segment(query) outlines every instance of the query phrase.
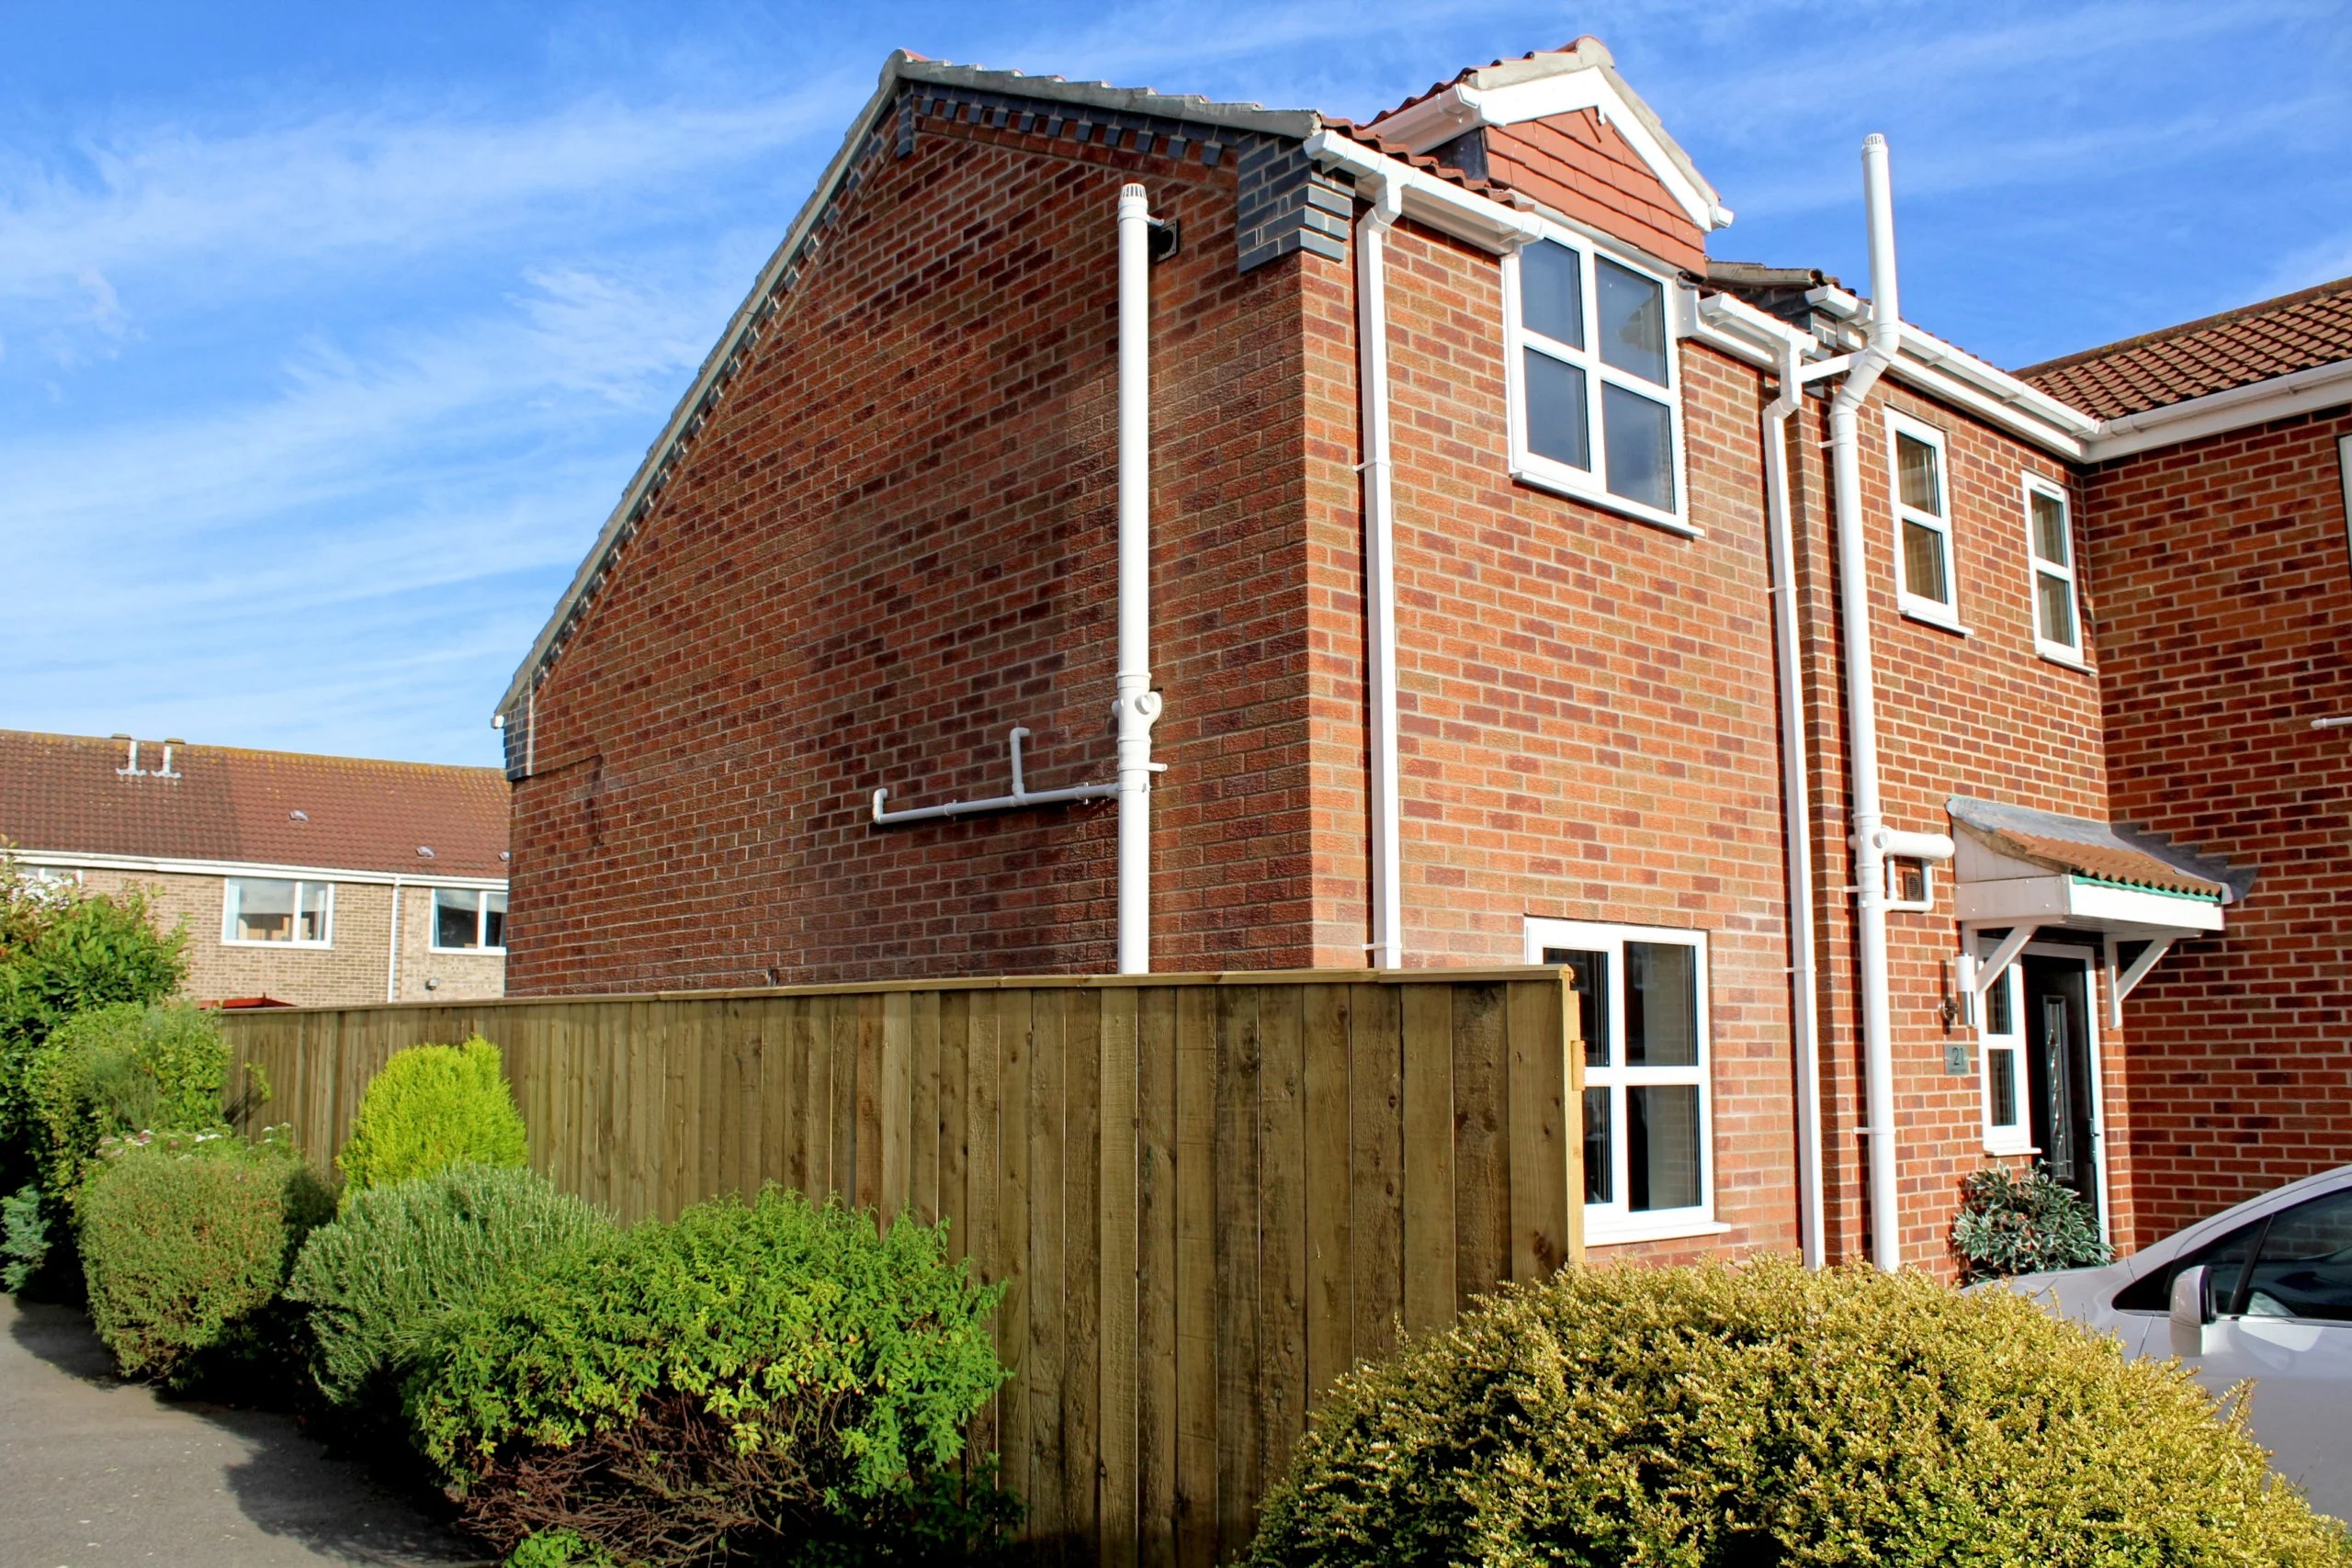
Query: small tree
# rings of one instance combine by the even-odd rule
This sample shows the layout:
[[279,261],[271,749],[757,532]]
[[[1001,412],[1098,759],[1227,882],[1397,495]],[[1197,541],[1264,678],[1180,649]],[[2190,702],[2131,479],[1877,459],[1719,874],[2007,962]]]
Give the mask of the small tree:
[[460,1046],[424,1044],[397,1051],[369,1083],[362,1098],[351,1134],[337,1161],[351,1191],[414,1179],[463,1163],[514,1169],[527,1163],[526,1130],[502,1072],[499,1048],[477,1035]]

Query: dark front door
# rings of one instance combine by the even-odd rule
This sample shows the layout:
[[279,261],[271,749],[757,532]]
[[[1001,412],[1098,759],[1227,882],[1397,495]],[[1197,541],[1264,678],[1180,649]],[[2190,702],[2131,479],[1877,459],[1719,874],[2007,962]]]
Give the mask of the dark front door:
[[2082,961],[2029,954],[2021,958],[2031,1136],[2051,1176],[2079,1192],[2096,1215],[2098,1210],[2088,1016],[2087,967]]

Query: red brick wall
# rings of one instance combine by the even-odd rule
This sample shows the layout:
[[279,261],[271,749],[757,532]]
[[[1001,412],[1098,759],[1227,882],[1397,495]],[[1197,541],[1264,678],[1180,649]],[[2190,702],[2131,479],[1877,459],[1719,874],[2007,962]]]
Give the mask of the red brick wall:
[[2337,441],[2352,431],[2352,411],[2337,410],[2129,457],[2092,469],[2085,483],[2097,625],[2110,685],[2105,714],[2114,814],[2259,869],[2252,898],[2228,910],[2222,936],[2177,944],[2128,998],[2136,1239],[2143,1244],[2243,1199],[2352,1157],[2352,733],[2312,730],[2312,718],[2352,711],[2352,575]]
[[[1113,968],[1114,809],[1107,801],[880,831],[866,820],[873,788],[902,806],[1004,793],[1006,729],[1027,725],[1032,788],[1110,778],[1114,579],[1114,203],[1121,181],[1140,177],[1185,235],[1180,256],[1155,268],[1155,679],[1168,695],[1156,742],[1169,768],[1156,795],[1156,966],[1170,969],[1331,964],[1335,908],[1313,881],[1345,824],[1311,812],[1306,615],[1309,536],[1301,423],[1303,299],[1314,257],[1235,274],[1233,160],[1220,168],[927,120],[910,158],[880,152],[652,513],[617,563],[537,697],[537,775],[517,785],[510,988],[516,995],[995,971]],[[1315,547],[1333,550],[1332,494],[1319,493]]]
[[[1948,833],[1947,797],[1961,793],[2096,818],[2105,817],[2105,769],[2097,676],[2048,661],[2035,652],[2021,486],[2026,472],[2064,482],[2068,473],[2054,458],[1883,380],[1861,413],[1861,457],[1883,813],[1890,827]],[[1857,986],[1842,652],[1837,640],[1838,584],[1827,460],[1827,404],[1812,399],[1794,419],[1792,446],[1816,837],[1812,852],[1824,948],[1820,1010],[1823,1026],[1826,1183],[1832,1256],[1866,1256],[1869,1245],[1862,1052]],[[1945,1077],[1946,1043],[1974,1043],[1973,1032],[1944,1025],[1945,961],[1959,950],[1951,881],[1939,868],[1934,910],[1887,915],[1904,1260],[1950,1274],[1949,1234],[1962,1176],[1984,1161],[1978,1077]],[[1945,433],[1959,614],[1967,636],[1905,617],[1898,612],[1883,407],[1889,403]],[[2121,1042],[2101,1034],[2110,1121],[2119,1112]],[[2109,1137],[2110,1202],[2127,1152]]]

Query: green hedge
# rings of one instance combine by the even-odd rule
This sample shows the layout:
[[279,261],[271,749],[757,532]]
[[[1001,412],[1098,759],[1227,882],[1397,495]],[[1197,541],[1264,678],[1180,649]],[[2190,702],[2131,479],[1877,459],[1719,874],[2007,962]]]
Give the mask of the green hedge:
[[1341,1381],[1265,1503],[1250,1562],[1261,1568],[1317,1564],[1764,1564],[2309,1565],[2352,1563],[2343,1530],[2270,1474],[2262,1450],[2177,1368],[2126,1361],[2117,1347],[2004,1292],[1966,1297],[1924,1277],[1760,1262],[1742,1267],[1579,1269],[1482,1303],[1457,1324]]
[[462,1495],[469,1521],[503,1551],[566,1530],[629,1564],[696,1564],[730,1551],[759,1561],[818,1562],[852,1547],[872,1560],[954,1558],[990,1544],[1011,1517],[1003,1495],[957,1480],[965,1424],[1005,1378],[987,1326],[1000,1291],[982,1288],[947,1251],[945,1231],[903,1218],[878,1235],[873,1218],[771,1189],[750,1206],[733,1199],[695,1206],[673,1224],[647,1224],[553,1256],[446,1319],[414,1405],[427,1450]]
[[149,1006],[119,1003],[79,1013],[57,1027],[28,1059],[24,1079],[40,1182],[49,1195],[68,1202],[101,1138],[153,1131],[197,1131],[219,1125],[231,1053],[212,1016],[188,1004]]
[[399,1418],[401,1388],[417,1348],[428,1342],[447,1313],[469,1304],[489,1283],[552,1252],[571,1247],[610,1227],[602,1213],[532,1172],[468,1165],[449,1168],[422,1179],[361,1190],[352,1196],[335,1221],[310,1233],[294,1269],[287,1295],[307,1308],[314,1382],[331,1403],[384,1424]]
[[527,1134],[502,1072],[499,1048],[477,1036],[459,1046],[426,1044],[396,1052],[364,1091],[351,1134],[337,1160],[349,1193],[421,1178],[459,1163],[517,1168],[527,1163]]
[[209,1134],[159,1134],[152,1140],[107,1145],[85,1180],[76,1215],[90,1309],[97,1330],[126,1376],[148,1376],[181,1388],[232,1362],[270,1376],[291,1365],[297,1353],[291,1327],[277,1304],[287,1273],[306,1234],[333,1212],[332,1194],[314,1170],[275,1134],[253,1145],[224,1130]]

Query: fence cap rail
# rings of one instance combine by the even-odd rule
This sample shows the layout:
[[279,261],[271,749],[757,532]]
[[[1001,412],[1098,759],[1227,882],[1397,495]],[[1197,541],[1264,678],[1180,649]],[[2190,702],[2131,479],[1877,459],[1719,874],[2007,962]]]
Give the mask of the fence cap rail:
[[1317,985],[1372,985],[1400,986],[1523,982],[1561,978],[1568,972],[1565,966],[1524,965],[1505,967],[1434,967],[1401,970],[1311,969],[1178,973],[1134,976],[1069,975],[949,977],[776,987],[709,988],[606,993],[563,993],[466,1000],[440,999],[334,1006],[308,1006],[268,1010],[272,1018],[292,1018],[319,1013],[377,1013],[603,1003],[657,1003],[923,992],[1025,989],[1128,989],[1174,987]]

